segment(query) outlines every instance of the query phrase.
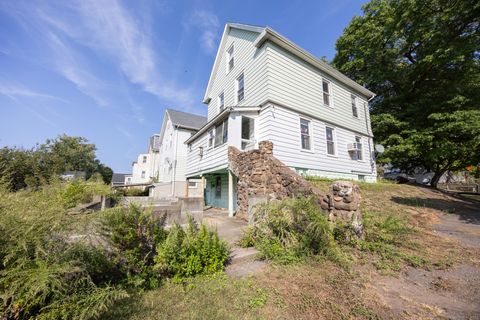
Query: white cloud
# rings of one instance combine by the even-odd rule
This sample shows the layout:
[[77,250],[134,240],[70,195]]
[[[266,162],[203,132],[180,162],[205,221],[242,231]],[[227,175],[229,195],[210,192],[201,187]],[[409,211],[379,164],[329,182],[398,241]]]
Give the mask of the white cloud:
[[118,0],[78,0],[74,3],[62,2],[37,4],[33,10],[31,4],[21,2],[16,6],[0,6],[0,10],[6,10],[28,29],[38,31],[40,35],[53,50],[52,60],[56,71],[75,84],[80,91],[91,97],[100,105],[109,105],[108,97],[102,88],[106,85],[100,81],[94,70],[88,67],[88,60],[73,44],[88,48],[103,59],[107,59],[123,73],[128,81],[138,86],[143,90],[160,98],[178,104],[191,105],[196,101],[191,90],[168,77],[170,65],[170,61],[163,61],[162,57],[153,45],[155,38],[150,30],[149,19],[139,19]]
[[189,90],[179,86],[173,81],[168,79],[159,68],[160,65],[166,68],[168,64],[157,55],[152,45],[153,37],[148,26],[141,24],[117,0],[98,1],[88,0],[78,2],[74,9],[81,21],[81,28],[66,21],[59,20],[51,15],[43,16],[43,20],[58,30],[60,30],[67,36],[82,44],[87,46],[96,51],[109,56],[117,63],[120,69],[130,82],[140,86],[143,90],[164,99],[189,104],[193,102],[192,94]]
[[63,102],[68,103],[68,101],[62,98],[48,94],[37,92],[20,85],[4,84],[0,84],[0,95],[3,95],[15,101],[20,97],[35,98],[39,98],[55,100]]
[[105,106],[110,105],[101,90],[106,86],[98,78],[88,71],[89,68],[83,63],[80,60],[72,49],[54,33],[50,32],[48,38],[48,44],[51,48],[55,58],[53,63],[55,70],[77,87],[79,91],[90,97],[95,101],[97,105],[105,107]]
[[218,18],[215,14],[202,10],[196,10],[189,18],[187,24],[187,28],[191,26],[201,31],[200,43],[205,52],[209,53],[213,53],[216,48],[216,42],[218,35],[218,29],[220,25]]

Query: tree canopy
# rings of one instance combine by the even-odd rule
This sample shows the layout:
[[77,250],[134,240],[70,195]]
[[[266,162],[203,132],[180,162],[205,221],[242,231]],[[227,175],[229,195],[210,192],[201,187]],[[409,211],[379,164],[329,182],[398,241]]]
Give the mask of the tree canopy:
[[86,138],[80,137],[73,137],[65,135],[61,135],[54,139],[47,139],[45,143],[38,145],[31,149],[26,149],[14,147],[4,147],[0,149],[0,184],[9,190],[14,191],[27,187],[34,187],[48,183],[56,177],[66,171],[85,171],[87,179],[95,173],[100,173],[105,183],[110,183],[113,172],[110,168],[101,163],[96,157],[96,148],[94,144],[90,144]]
[[376,141],[386,145],[386,152],[379,160],[406,170],[421,167],[435,173],[431,184],[435,186],[442,174],[448,170],[457,170],[480,163],[480,112],[479,108],[480,88],[480,2],[472,0],[374,0],[363,7],[363,16],[354,17],[336,44],[337,52],[333,63],[339,70],[377,94],[371,105],[372,125]]

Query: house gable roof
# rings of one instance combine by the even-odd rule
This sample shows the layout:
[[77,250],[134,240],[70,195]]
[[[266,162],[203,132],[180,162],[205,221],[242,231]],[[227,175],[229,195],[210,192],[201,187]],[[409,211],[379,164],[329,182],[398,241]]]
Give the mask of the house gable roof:
[[203,116],[198,115],[171,109],[167,109],[166,112],[171,120],[173,125],[179,127],[186,129],[197,130],[204,126],[207,122],[207,118]]
[[375,96],[375,94],[361,85],[352,80],[337,70],[327,63],[317,58],[311,54],[269,27],[263,27],[234,23],[226,23],[224,30],[214,62],[203,100],[204,103],[209,103],[210,99],[209,94],[212,84],[214,78],[218,69],[221,58],[221,54],[225,51],[225,44],[227,36],[231,28],[233,28],[255,32],[260,34],[254,42],[254,45],[259,48],[267,41],[270,41],[317,68],[333,78],[339,81],[360,93],[369,99]]
[[225,26],[216,55],[207,86],[204,97],[203,102],[208,104],[209,99],[208,95],[214,78],[218,70],[221,58],[221,54],[225,51],[225,43],[230,30],[232,28],[254,32],[261,34],[266,27],[255,26],[236,23],[227,23]]
[[119,173],[113,173],[111,183],[124,183],[125,177],[130,176],[131,176],[131,174]]

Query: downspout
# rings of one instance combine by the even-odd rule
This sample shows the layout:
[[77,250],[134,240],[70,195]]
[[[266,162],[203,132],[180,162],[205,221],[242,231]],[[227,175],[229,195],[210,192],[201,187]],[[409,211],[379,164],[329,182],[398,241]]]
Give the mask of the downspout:
[[[171,194],[173,198],[175,191],[175,177],[176,173],[177,157],[177,150],[178,132],[178,126],[177,126],[175,131],[174,142],[174,148],[173,167],[172,177],[171,179],[172,185],[172,189]],[[174,128],[175,130],[175,125]]]

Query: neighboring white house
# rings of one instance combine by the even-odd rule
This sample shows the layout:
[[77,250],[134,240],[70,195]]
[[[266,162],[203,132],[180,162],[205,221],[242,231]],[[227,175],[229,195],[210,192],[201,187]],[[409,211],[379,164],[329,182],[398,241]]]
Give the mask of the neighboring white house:
[[206,178],[205,197],[207,205],[228,208],[232,214],[236,207],[235,178],[228,168],[227,147],[234,146],[241,150],[256,148],[259,141],[268,140],[274,143],[273,155],[301,175],[361,180],[372,182],[376,180],[376,171],[373,156],[373,145],[368,104],[369,99],[374,97],[373,93],[269,28],[237,24],[226,24],[203,100],[208,106],[208,122],[196,133],[186,141],[188,146],[186,178]]
[[132,163],[132,172],[131,179],[129,184],[145,184],[159,180],[159,158],[160,138],[159,134],[155,134],[150,137],[147,152],[138,156],[137,160]]
[[203,189],[200,180],[191,180],[187,186],[186,176],[187,146],[184,142],[202,127],[206,124],[208,118],[201,116],[171,109],[166,109],[159,137],[159,159],[158,163],[159,177],[150,195],[156,198],[192,196],[203,196]]

